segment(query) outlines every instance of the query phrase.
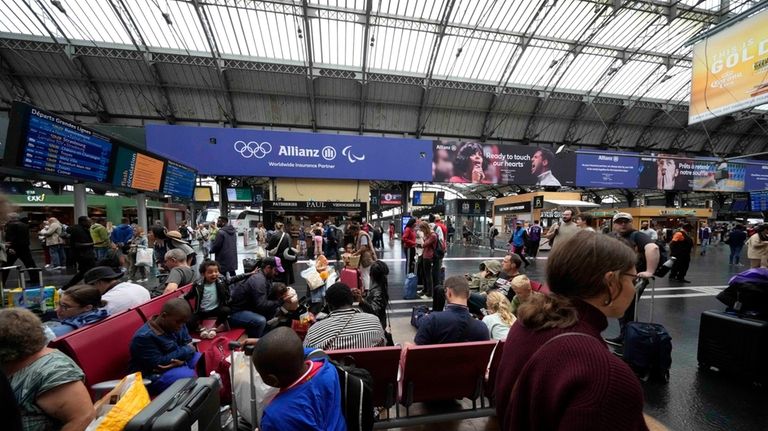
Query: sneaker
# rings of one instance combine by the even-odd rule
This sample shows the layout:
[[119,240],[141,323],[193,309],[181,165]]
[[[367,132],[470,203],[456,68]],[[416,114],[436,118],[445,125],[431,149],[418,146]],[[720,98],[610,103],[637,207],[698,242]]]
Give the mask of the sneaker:
[[616,336],[618,337],[608,338],[604,338],[604,341],[607,343],[618,346],[622,346],[623,345],[624,337],[622,336]]
[[148,278],[144,278],[140,280],[137,281],[142,282],[147,282],[148,280]]
[[677,280],[684,283],[692,283],[691,281],[683,278]]
[[127,282],[130,283],[134,283],[134,280],[130,279],[128,279]]

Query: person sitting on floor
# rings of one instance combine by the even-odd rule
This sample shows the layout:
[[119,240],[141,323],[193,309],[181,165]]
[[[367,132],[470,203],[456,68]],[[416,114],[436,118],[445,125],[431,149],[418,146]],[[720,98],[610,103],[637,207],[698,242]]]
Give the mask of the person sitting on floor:
[[148,290],[142,286],[131,282],[122,282],[119,280],[123,277],[123,273],[108,266],[98,266],[89,270],[85,273],[83,278],[85,283],[93,286],[101,291],[102,299],[107,303],[106,308],[111,315],[136,307],[150,300],[150,294]]
[[189,377],[196,377],[195,366],[201,355],[196,351],[186,327],[187,322],[191,319],[192,311],[188,303],[182,298],[174,298],[167,301],[162,308],[161,314],[153,317],[137,330],[130,343],[130,372],[140,371],[145,378],[149,378],[152,382],[148,389],[151,394],[159,394],[171,385],[176,380]]
[[353,307],[354,298],[350,287],[343,283],[335,283],[327,289],[325,298],[330,310],[329,316],[312,325],[309,329],[304,341],[304,347],[316,348],[324,350],[334,350],[356,348],[364,348],[384,346],[386,342],[384,331],[377,316],[367,313],[361,312]]
[[95,287],[88,285],[77,285],[70,288],[63,292],[58,305],[56,309],[56,313],[59,320],[56,322],[49,322],[46,324],[52,331],[55,336],[59,337],[80,328],[99,321],[107,317],[109,313],[105,307],[106,303],[103,299],[100,291]]
[[347,427],[341,408],[341,390],[336,369],[325,357],[306,361],[300,338],[288,327],[279,327],[269,332],[256,342],[253,357],[253,364],[265,383],[281,390],[265,408],[259,427],[260,431],[286,430],[297,431],[323,430],[334,431],[345,431]]
[[445,310],[431,313],[423,318],[414,340],[415,344],[420,345],[440,344],[473,341],[482,341],[489,340],[489,333],[487,327],[479,320],[474,319],[470,313],[467,304],[469,296],[469,284],[464,276],[450,276],[445,281],[445,294],[447,302]]

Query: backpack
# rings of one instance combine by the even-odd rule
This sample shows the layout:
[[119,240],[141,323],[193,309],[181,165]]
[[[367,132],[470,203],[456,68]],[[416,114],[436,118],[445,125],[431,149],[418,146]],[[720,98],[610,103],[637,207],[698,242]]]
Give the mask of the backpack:
[[[437,239],[434,252],[434,257],[437,259],[443,259],[445,255],[445,251],[444,242],[440,240],[440,236],[436,234]],[[436,226],[435,230],[439,230],[441,228],[438,226]]]
[[179,229],[182,239],[187,240],[189,237],[189,231],[187,227],[185,226],[183,226]]
[[308,360],[324,358],[335,367],[337,372],[341,391],[341,403],[342,413],[349,431],[369,431],[373,429],[374,417],[374,408],[372,399],[373,393],[373,378],[369,371],[355,366],[354,359],[349,356],[343,358],[342,362],[331,360],[326,353],[319,349],[315,349],[306,356]]
[[494,237],[498,236],[499,232],[497,228],[494,227],[491,232],[491,236]]
[[[669,248],[667,243],[663,240],[658,239],[651,242],[657,245],[660,254],[655,276],[662,277],[667,274],[660,275],[660,269],[664,263],[668,261],[669,257]],[[642,233],[636,230],[630,234],[629,241],[632,247],[636,249],[635,237],[636,239],[636,233]],[[638,255],[640,255],[644,262],[645,258],[644,251],[637,250]]]
[[541,235],[542,230],[540,226],[534,225],[529,228],[529,240],[532,242],[536,242],[540,241]]

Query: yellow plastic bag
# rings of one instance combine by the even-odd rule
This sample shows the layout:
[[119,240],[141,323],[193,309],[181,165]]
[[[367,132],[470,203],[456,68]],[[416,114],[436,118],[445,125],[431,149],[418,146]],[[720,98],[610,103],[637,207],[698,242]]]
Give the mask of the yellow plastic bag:
[[124,377],[116,387],[98,401],[95,406],[96,412],[96,417],[86,429],[86,431],[122,431],[130,420],[150,403],[150,398],[148,392],[143,383],[142,373],[138,372]]

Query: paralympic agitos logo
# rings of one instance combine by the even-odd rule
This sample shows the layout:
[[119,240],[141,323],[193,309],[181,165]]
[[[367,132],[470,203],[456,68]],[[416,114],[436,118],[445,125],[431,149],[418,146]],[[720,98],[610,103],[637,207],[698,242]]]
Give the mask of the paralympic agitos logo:
[[[321,149],[304,148],[292,145],[278,145],[277,155],[285,157],[321,158],[327,161],[333,161],[337,156],[337,152],[335,148],[331,146],[326,146]],[[258,159],[262,159],[268,156],[273,150],[273,145],[269,142],[245,141],[239,140],[234,143],[234,150],[246,159],[254,158]],[[348,145],[341,150],[342,156],[346,157],[350,164],[365,160],[365,155],[357,155],[353,153],[352,146]]]

